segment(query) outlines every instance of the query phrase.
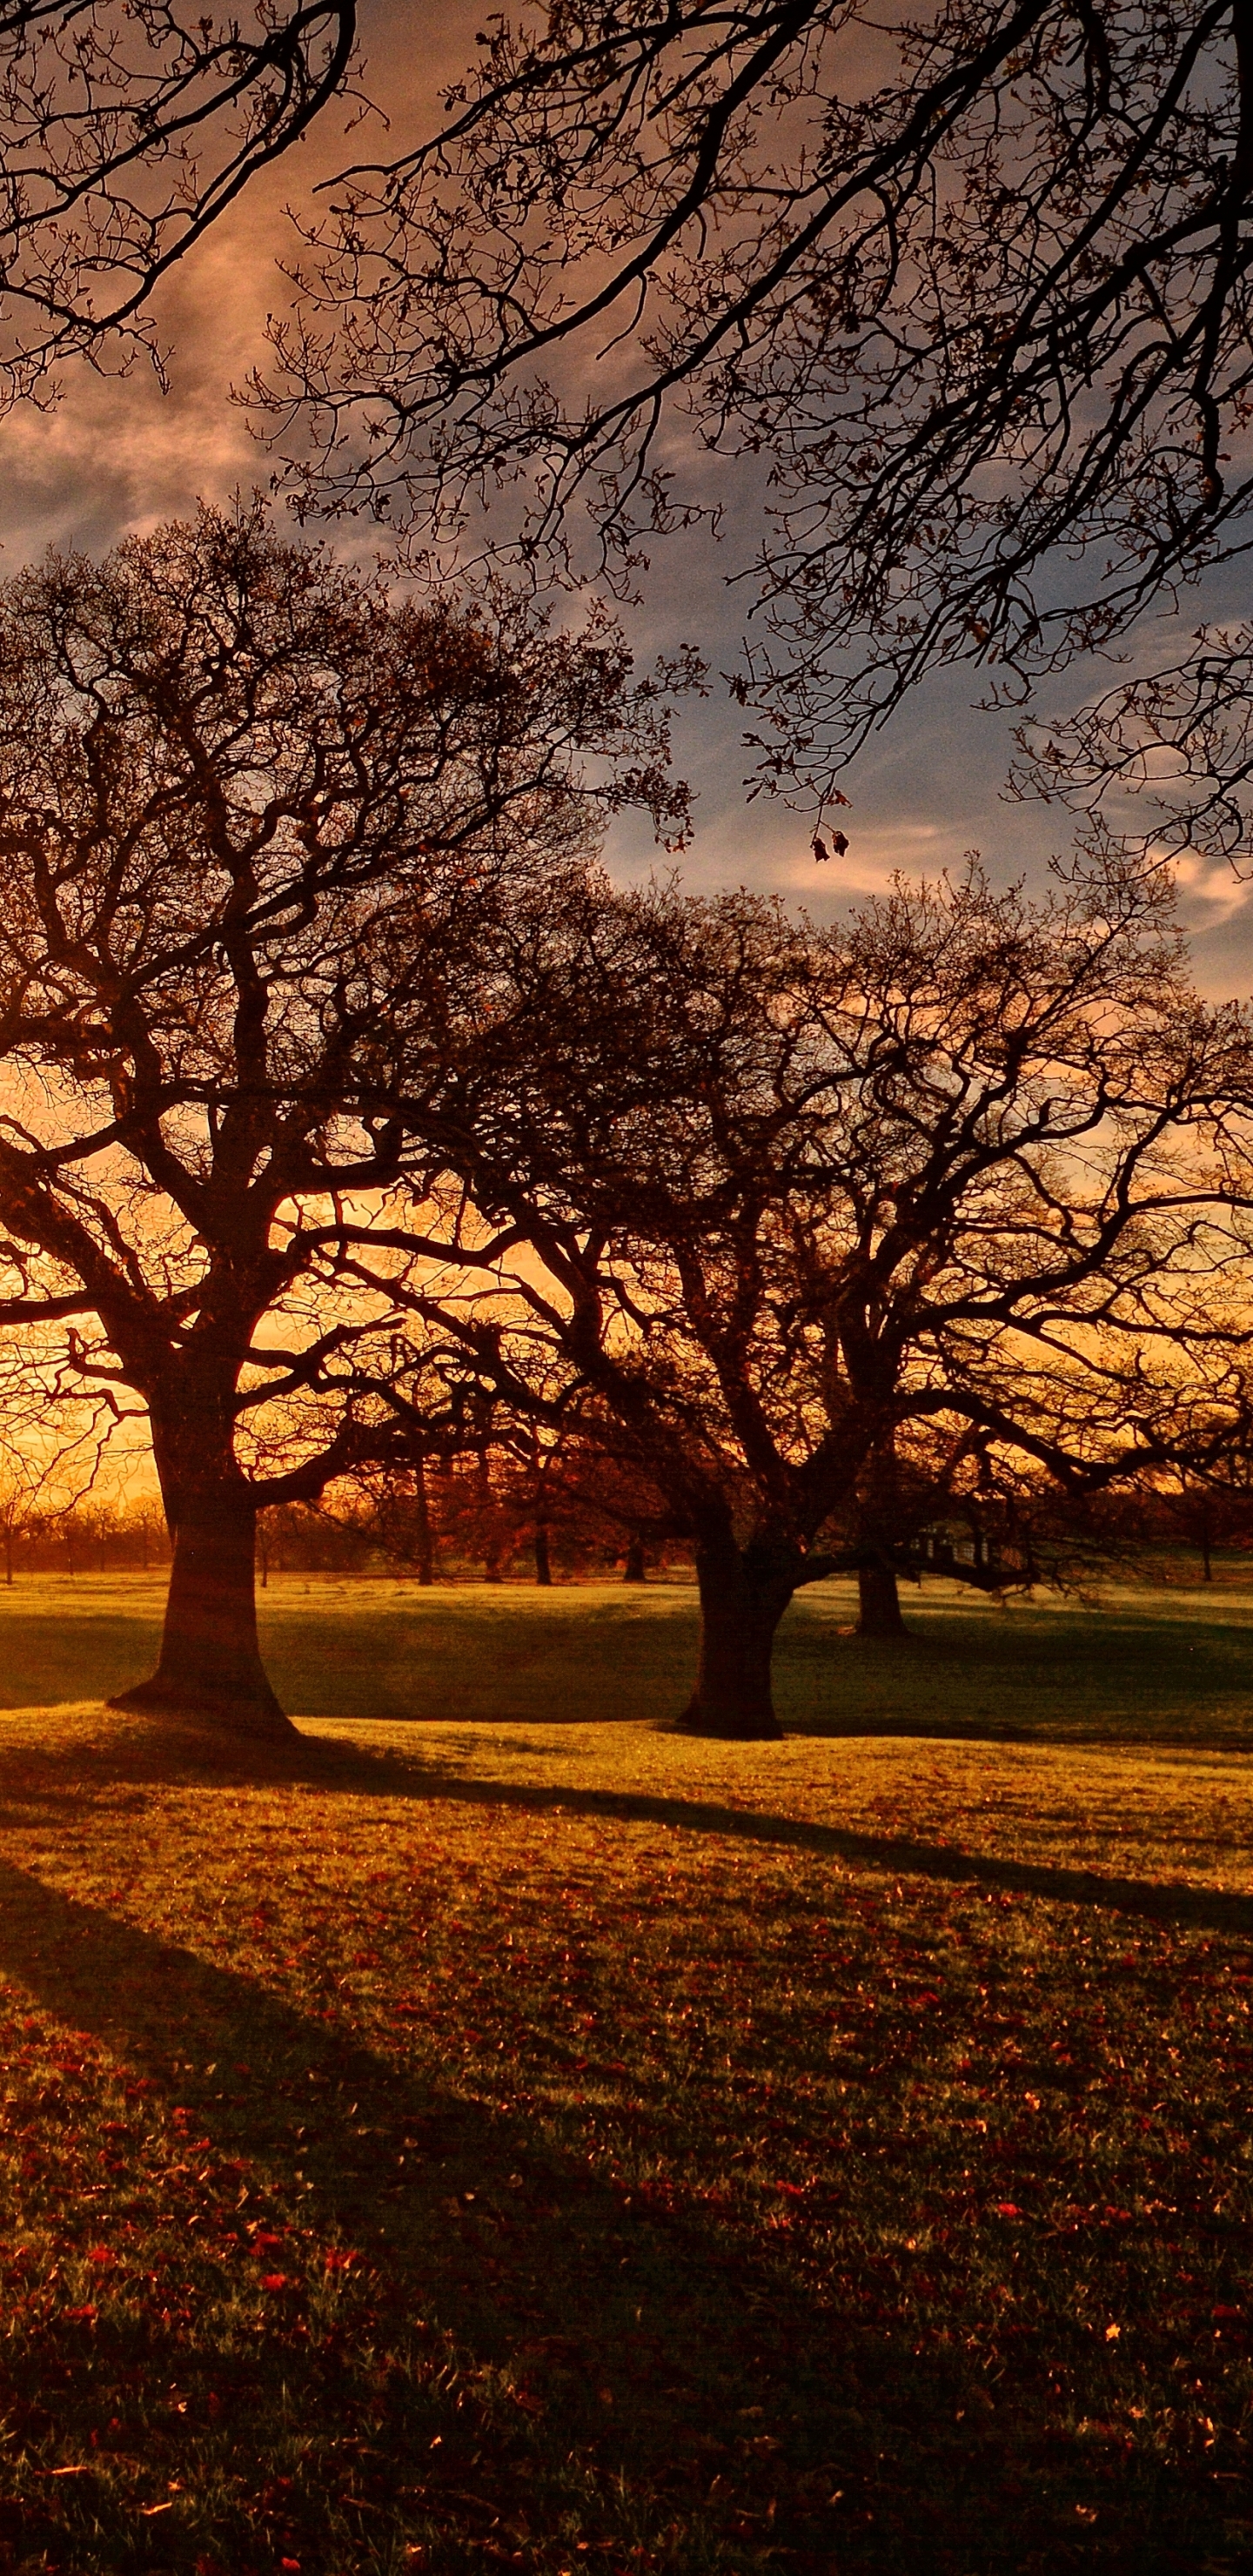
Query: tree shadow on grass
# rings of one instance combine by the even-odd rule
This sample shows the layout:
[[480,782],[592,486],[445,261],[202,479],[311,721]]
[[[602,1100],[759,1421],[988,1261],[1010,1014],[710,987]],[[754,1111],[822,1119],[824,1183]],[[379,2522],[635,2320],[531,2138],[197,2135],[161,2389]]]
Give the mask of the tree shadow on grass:
[[46,1800],[63,1809],[67,1798],[90,1808],[92,1785],[283,1786],[313,1792],[446,1803],[652,1824],[686,1833],[799,1851],[884,1872],[1117,1912],[1245,1939],[1253,1937],[1253,1896],[1180,1883],[1006,1859],[890,1833],[869,1833],[708,1801],[566,1785],[550,1787],[466,1777],[445,1761],[303,1733],[278,1746],[228,1741],[202,1732],[128,1723],[103,1729],[96,1743],[80,1750],[0,1747],[0,1819]]
[[[779,1693],[788,1731],[808,1737],[859,1735],[1100,1747],[1247,1753],[1253,1746],[1248,1684],[1253,1667],[1253,1623],[1192,1613],[1183,1603],[1173,1612],[1107,1605],[1079,1614],[1053,1609],[1038,1620],[1030,1614],[972,1615],[945,1605],[914,1614],[917,1624],[892,1641],[860,1638],[813,1618],[794,1627],[779,1653]],[[835,1709],[813,1703],[834,1696],[841,1702]]]
[[894,1835],[864,1833],[711,1803],[607,1791],[533,1788],[453,1777],[432,1769],[401,1794],[529,1811],[653,1823],[680,1831],[802,1851],[903,1876],[921,1876],[941,1882],[1143,1916],[1183,1927],[1210,1929],[1236,1937],[1253,1937],[1253,1897],[1168,1882],[1109,1876],[1099,1872],[1012,1861]]
[[[180,2104],[173,2168],[187,2253],[169,2260],[147,2314],[84,2328],[82,2308],[51,2304],[27,2348],[28,2367],[56,2403],[48,2465],[11,2480],[7,2514],[26,2563],[80,2570],[258,2569],[294,2559],[304,2569],[391,2569],[413,2548],[423,2568],[555,2567],[580,2537],[595,2562],[707,2572],[778,2564],[816,2576],[833,2562],[880,2571],[957,2567],[949,2545],[968,2522],[1004,2438],[955,2430],[962,2369],[816,2302],[717,2222],[632,2207],[577,2155],[565,2155],[521,2116],[493,2109],[295,2009],[261,1985],[0,1863],[0,1969],[83,2043],[100,2044],[145,2080],[149,2105]],[[355,2297],[321,2335],[314,2300],[286,2294],[270,2327],[243,2329],[223,2311],[221,2275],[250,2258],[240,2235],[251,2212],[274,2265],[341,2243],[358,2249]],[[150,2492],[110,2489],[88,2434],[144,2382],[158,2401],[142,2439]],[[95,2189],[85,2224],[93,2239],[123,2233],[146,2179],[132,2172],[110,2206]],[[302,2189],[293,2189],[294,2114],[305,2131]],[[64,2452],[91,2465],[51,2494]],[[17,2370],[16,2415],[32,2394]],[[962,2572],[985,2563],[963,2543]],[[665,2099],[647,2106],[664,2134]]]
[[[778,2565],[794,2576],[847,2567],[874,2576],[1100,2568],[1167,2576],[1217,2536],[1210,2499],[1183,2496],[1157,2521],[1151,2468],[1120,2470],[1118,2536],[1109,2485],[1092,2487],[1104,2536],[1072,2545],[1074,2507],[1095,2473],[1068,2462],[1063,2494],[1030,2387],[991,2418],[966,2404],[972,2363],[874,2321],[874,2304],[811,2296],[786,2258],[690,2204],[673,2214],[629,2204],[584,2154],[445,2077],[298,2008],[257,1980],[0,1864],[0,1970],[57,2021],[135,2069],[162,2115],[182,2106],[172,2166],[125,2172],[58,2216],[108,2240],[164,2191],[177,2238],[159,2293],[88,2328],[52,2294],[24,2347],[27,2369],[57,2396],[44,2470],[10,2486],[22,2558],[80,2571],[269,2568],[285,2555],[316,2575],[395,2568],[411,2546],[430,2570],[569,2565],[576,2530],[593,2563],[665,2567],[685,2576]],[[902,1865],[900,1844],[675,1800],[522,1791],[449,1779],[393,1756],[307,1739],[282,1757],[120,1729],[76,1764],[78,1791],[210,1780],[634,1818]],[[230,2309],[230,2278],[257,2218],[279,2249],[268,2260],[312,2274],[328,2244],[360,2249],[336,2318],[293,2284],[263,2328]],[[155,2506],[93,2472],[65,2479],[48,2506],[57,2441],[77,2460],[114,2403],[139,2414],[141,2389],[160,2394],[137,2440],[157,2482]],[[650,2100],[598,2103],[601,2142],[650,2119],[664,2164],[682,2151],[662,2078]],[[26,1753],[24,1778],[0,1764],[0,1788],[22,1808],[73,1787],[61,1761]],[[561,2050],[540,2031],[524,2042],[517,2080],[543,2085]],[[987,2497],[1012,2486],[990,2523]],[[952,1876],[961,1856],[934,1854]]]
[[[185,2439],[160,2442],[157,2534],[131,2506],[110,2529],[110,2498],[94,2475],[59,2490],[73,2567],[198,2566],[208,2538],[233,2571],[288,2548],[307,2569],[339,2566],[347,2487],[355,2568],[391,2566],[404,2534],[423,2532],[428,2565],[532,2564],[529,2543],[577,2512],[596,2549],[618,2547],[692,2509],[719,2464],[736,2471],[735,2424],[748,2359],[769,2407],[813,2409],[814,2384],[829,2355],[830,2324],[793,2297],[783,2336],[775,2319],[779,2285],[728,2257],[699,2226],[631,2210],[582,2158],[566,2156],[522,2117],[484,2104],[342,2029],[330,2029],[258,1983],[0,1863],[0,1971],[82,2041],[103,2046],[143,2080],[152,2107],[179,2104],[181,2123],[172,2171],[188,2247],[183,2276],[162,2281],[163,2323],[99,2324],[86,2355],[80,2309],[50,2315],[31,2362],[58,2394],[57,2431],[75,2457],[137,2372],[184,2391]],[[246,2230],[260,2219],[269,2263],[317,2265],[322,2248],[349,2245],[359,2256],[328,2337],[310,2334],[300,2293],[273,2303],[273,2328],[241,2330],[222,2310],[222,2267],[250,2264]],[[205,2383],[213,2383],[219,2488],[234,2483],[243,2500],[216,2529],[191,2509],[204,2480]],[[107,2240],[160,2181],[135,2171],[110,2206],[92,2189],[88,2229]],[[21,2497],[16,2529],[57,2549],[56,2529]],[[291,2423],[301,2425],[306,2465],[276,2496],[274,2470],[291,2467]],[[174,2480],[188,2501],[167,2521],[164,2487]],[[719,2512],[708,2517],[712,2565],[717,2559]],[[755,2314],[751,2355],[740,2340]]]

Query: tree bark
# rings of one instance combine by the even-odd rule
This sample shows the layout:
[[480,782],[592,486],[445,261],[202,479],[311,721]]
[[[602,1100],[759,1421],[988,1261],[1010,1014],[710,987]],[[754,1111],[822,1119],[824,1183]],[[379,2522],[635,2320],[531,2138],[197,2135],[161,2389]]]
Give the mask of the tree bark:
[[876,1562],[858,1567],[859,1615],[856,1634],[864,1637],[881,1638],[901,1637],[908,1634],[901,1612],[896,1574],[891,1564]]
[[255,1590],[256,1508],[247,1489],[236,1483],[182,1496],[173,1533],[173,1555],[160,1656],[155,1674],[109,1703],[119,1709],[189,1714],[236,1734],[283,1741],[294,1734],[265,1672],[257,1636]]
[[549,1541],[547,1525],[541,1520],[536,1520],[534,1534],[534,1555],[537,1587],[551,1587],[553,1582]]
[[419,1452],[414,1469],[415,1569],[417,1583],[422,1587],[432,1586],[434,1579],[434,1546],[427,1485],[425,1459]]
[[696,1546],[696,1567],[701,1609],[701,1630],[696,1683],[692,1696],[678,1723],[681,1731],[745,1741],[781,1738],[782,1731],[773,1708],[771,1678],[773,1645],[777,1627],[796,1587],[786,1574],[762,1561],[765,1551],[739,1548],[732,1537],[722,1535]]
[[643,1537],[637,1533],[630,1537],[626,1552],[623,1581],[630,1584],[646,1582],[645,1550]]
[[485,1447],[480,1453],[477,1479],[480,1510],[483,1518],[483,1579],[486,1584],[503,1584],[502,1559],[504,1551],[502,1537],[497,1521],[495,1500],[491,1480],[489,1451]]

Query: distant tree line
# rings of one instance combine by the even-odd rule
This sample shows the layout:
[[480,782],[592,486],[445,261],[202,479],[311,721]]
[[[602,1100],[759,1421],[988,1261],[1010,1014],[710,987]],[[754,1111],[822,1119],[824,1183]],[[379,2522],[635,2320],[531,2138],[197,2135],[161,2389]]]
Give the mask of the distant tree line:
[[[613,1470],[589,1454],[579,1480],[555,1477],[543,1495],[492,1452],[444,1463],[419,1504],[417,1474],[400,1472],[326,1495],[318,1504],[273,1505],[257,1522],[257,1572],[263,1589],[273,1576],[322,1574],[407,1580],[421,1587],[451,1582],[536,1584],[693,1579],[693,1546],[657,1512],[625,1505]],[[1151,1479],[1068,1510],[1043,1488],[1010,1512],[981,1498],[913,1487],[887,1567],[849,1564],[861,1590],[860,1633],[882,1637],[903,1631],[901,1587],[936,1576],[1007,1593],[1029,1582],[1075,1589],[1113,1577],[1184,1583],[1214,1581],[1216,1563],[1253,1553],[1253,1495],[1183,1477]],[[159,1497],[105,1498],[34,1509],[6,1491],[0,1494],[0,1578],[164,1573],[171,1562],[172,1542]]]

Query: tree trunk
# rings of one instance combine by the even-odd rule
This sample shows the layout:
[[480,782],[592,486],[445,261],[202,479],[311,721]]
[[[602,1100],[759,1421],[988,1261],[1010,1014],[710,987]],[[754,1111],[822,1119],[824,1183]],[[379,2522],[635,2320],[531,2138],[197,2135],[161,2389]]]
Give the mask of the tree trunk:
[[899,1637],[908,1634],[901,1613],[896,1573],[890,1564],[881,1561],[858,1567],[859,1615],[856,1634],[864,1637],[881,1638]]
[[701,1631],[695,1691],[678,1723],[681,1731],[737,1740],[779,1739],[782,1733],[772,1705],[771,1670],[774,1636],[795,1586],[783,1573],[753,1560],[760,1552],[740,1549],[729,1536],[696,1546],[696,1565],[701,1611]]
[[477,1480],[479,1504],[484,1532],[483,1545],[484,1582],[488,1584],[503,1584],[502,1560],[504,1551],[502,1536],[497,1521],[496,1506],[491,1479],[489,1450],[485,1447],[480,1452]]
[[551,1588],[553,1581],[547,1524],[537,1519],[534,1534],[534,1554],[537,1586]]
[[237,1483],[182,1496],[174,1531],[173,1557],[159,1662],[155,1674],[109,1704],[125,1710],[183,1713],[205,1719],[231,1733],[282,1740],[294,1734],[265,1673],[258,1643],[255,1596],[256,1509],[248,1492]]
[[434,1550],[424,1456],[418,1454],[414,1471],[415,1571],[419,1586],[430,1587],[434,1579]]
[[626,1553],[623,1581],[630,1584],[646,1582],[645,1550],[643,1536],[637,1533],[630,1537]]

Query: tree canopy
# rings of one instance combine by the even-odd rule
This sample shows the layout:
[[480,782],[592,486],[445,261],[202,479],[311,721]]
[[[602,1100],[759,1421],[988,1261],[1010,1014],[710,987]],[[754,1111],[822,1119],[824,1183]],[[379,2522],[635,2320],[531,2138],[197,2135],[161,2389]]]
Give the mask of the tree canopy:
[[12,0],[0,12],[0,406],[24,396],[50,397],[62,361],[107,342],[157,353],[147,303],[160,278],[207,232],[259,169],[287,153],[346,82],[355,40],[355,0],[301,0],[301,5],[254,5],[220,19],[176,0],[144,0],[120,9],[103,0]]
[[650,536],[712,506],[701,450],[741,460],[766,516],[759,556],[737,565],[759,636],[734,685],[766,721],[757,741],[764,774],[830,788],[841,765],[936,662],[974,662],[1012,697],[1092,646],[1110,646],[1151,606],[1246,541],[1253,483],[1248,446],[1253,57],[1244,11],[1229,0],[944,0],[887,21],[859,0],[682,0],[632,11],[589,1],[491,26],[435,137],[392,160],[345,172],[301,262],[302,310],[277,333],[277,368],[261,396],[289,440],[293,485],[304,506],[357,506],[464,527],[490,497],[525,549],[573,539],[575,499],[590,507],[603,563],[623,576]]
[[1245,1420],[1249,1031],[1242,1012],[1207,1008],[1189,987],[1165,886],[1131,867],[1062,876],[1042,903],[992,889],[977,869],[960,884],[898,889],[844,926],[818,931],[743,893],[707,906],[662,888],[634,897],[571,879],[559,905],[526,894],[504,922],[481,1053],[485,1113],[447,1145],[479,1224],[445,1237],[459,1274],[407,1280],[395,1293],[422,1322],[414,1361],[428,1365],[431,1338],[492,1397],[559,1432],[581,1429],[653,1490],[695,1546],[706,1642],[692,1718],[734,1732],[770,1731],[769,1650],[775,1627],[797,1586],[892,1552],[903,1533],[882,1521],[881,1462],[900,1434],[926,1434],[934,1461],[1009,1458],[1079,1495],[1186,1451],[1201,1411],[1209,1444]]
[[[673,818],[683,795],[665,784],[665,705],[604,627],[558,639],[527,613],[391,600],[384,585],[275,539],[260,509],[230,517],[210,512],[127,543],[102,564],[56,556],[0,594],[0,851],[7,891],[0,931],[0,1052],[7,1074],[0,1135],[0,1323],[66,1327],[66,1363],[86,1392],[121,1388],[146,1409],[176,1554],[157,1697],[180,1693],[274,1717],[252,1627],[253,1532],[259,1507],[315,1494],[370,1443],[356,1353],[386,1332],[388,1291],[354,1307],[341,1261],[346,1244],[399,1186],[440,1177],[440,1121],[454,1130],[500,920],[522,884],[582,863],[595,796],[583,765],[602,762],[601,798],[638,797]],[[397,1113],[357,1105],[394,1096],[424,1049],[424,1123],[417,1143]]]

